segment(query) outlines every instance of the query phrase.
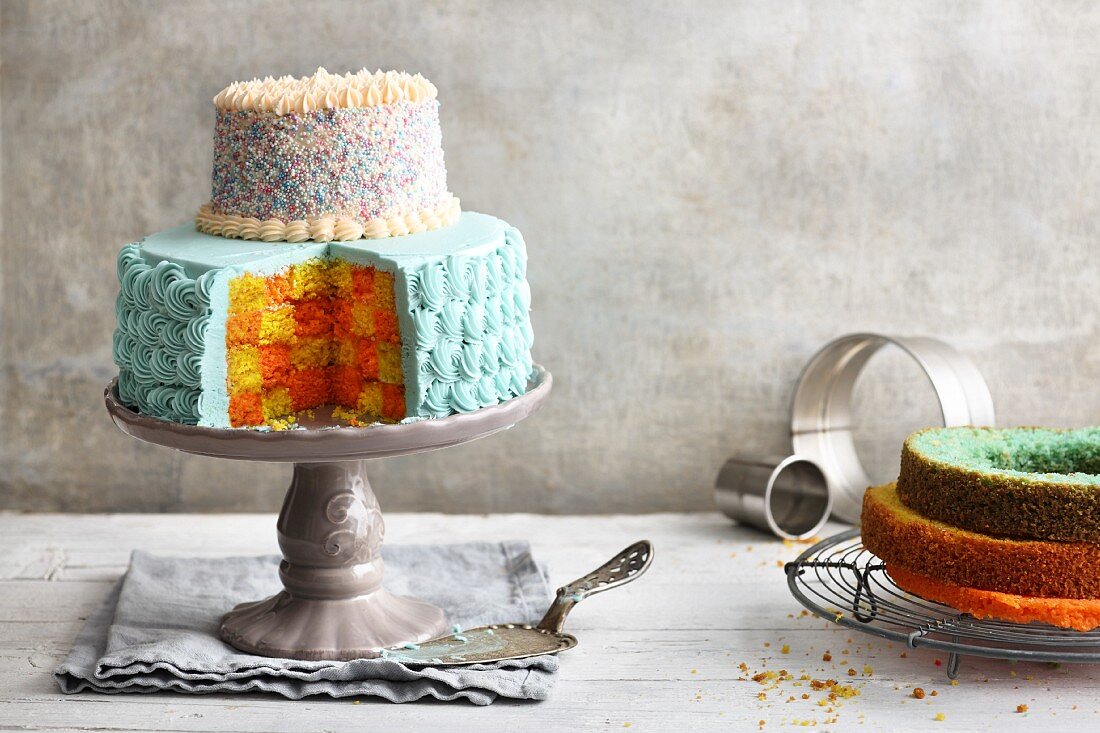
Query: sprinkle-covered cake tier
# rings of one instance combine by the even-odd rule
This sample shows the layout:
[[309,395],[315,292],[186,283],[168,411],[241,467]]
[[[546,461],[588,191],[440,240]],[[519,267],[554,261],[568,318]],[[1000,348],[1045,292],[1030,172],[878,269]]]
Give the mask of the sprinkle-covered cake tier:
[[256,81],[232,85],[217,96],[213,199],[195,223],[163,231],[121,248],[114,348],[120,400],[149,416],[203,426],[288,428],[320,407],[352,425],[441,417],[493,405],[524,393],[532,368],[526,247],[518,231],[495,217],[458,210],[457,200],[447,192],[434,87],[421,77],[393,72],[335,76],[321,70],[311,78]]
[[904,503],[925,515],[969,529],[990,534],[1042,539],[1100,542],[1100,428],[1057,430],[1042,428],[937,428],[916,432],[904,442],[897,490]]
[[906,440],[898,483],[868,489],[864,497],[861,530],[864,546],[886,562],[887,571],[900,587],[930,600],[943,602],[971,615],[1020,622],[1040,621],[1066,628],[1089,630],[1100,626],[1100,545],[1097,541],[1095,499],[1100,483],[1100,429],[1056,430],[1037,428],[997,429],[958,427],[930,429],[913,434]]
[[435,87],[421,76],[390,72],[333,75],[320,68],[312,77],[255,80],[231,85],[215,96],[216,115],[211,202],[202,207],[195,221],[199,231],[226,237],[272,241],[343,241],[418,233],[454,223],[459,213],[459,201],[448,192]]

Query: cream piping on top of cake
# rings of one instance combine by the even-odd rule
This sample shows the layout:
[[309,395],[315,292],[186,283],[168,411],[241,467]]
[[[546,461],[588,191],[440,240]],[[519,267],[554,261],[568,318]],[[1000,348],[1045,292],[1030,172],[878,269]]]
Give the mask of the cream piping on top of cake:
[[219,92],[212,100],[217,109],[227,111],[250,111],[271,112],[277,115],[301,114],[320,109],[357,108],[381,106],[406,101],[415,103],[436,99],[438,89],[420,74],[412,75],[405,72],[389,71],[368,72],[365,68],[355,73],[333,74],[320,67],[312,76],[254,79],[250,81],[235,82]]
[[324,242],[333,241],[350,241],[363,238],[376,239],[413,234],[449,226],[457,222],[461,212],[459,198],[449,195],[438,207],[384,218],[380,217],[364,222],[348,217],[337,218],[329,216],[288,221],[272,218],[266,220],[216,212],[209,203],[202,206],[195,219],[196,229],[204,233],[229,238],[294,243],[308,241]]

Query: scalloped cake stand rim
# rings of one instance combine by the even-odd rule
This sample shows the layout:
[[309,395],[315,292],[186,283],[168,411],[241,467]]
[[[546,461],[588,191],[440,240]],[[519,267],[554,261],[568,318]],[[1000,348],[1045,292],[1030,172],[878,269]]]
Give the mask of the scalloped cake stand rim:
[[499,404],[443,418],[422,420],[397,424],[380,424],[362,427],[338,426],[272,431],[194,426],[142,415],[121,403],[117,393],[117,378],[112,380],[105,389],[104,397],[107,410],[116,426],[125,433],[142,441],[194,454],[236,460],[271,462],[326,462],[389,457],[441,449],[478,439],[508,428],[537,411],[548,397],[553,381],[551,373],[536,363],[526,393]]

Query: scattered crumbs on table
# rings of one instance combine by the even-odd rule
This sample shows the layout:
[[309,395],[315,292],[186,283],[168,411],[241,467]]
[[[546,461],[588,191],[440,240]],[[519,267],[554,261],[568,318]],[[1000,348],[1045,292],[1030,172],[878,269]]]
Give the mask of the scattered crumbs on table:
[[766,648],[770,647],[772,643],[768,642],[764,642],[763,645]]
[[866,676],[872,676],[874,671],[872,665],[864,665],[863,670],[863,674]]
[[782,654],[789,654],[790,652],[790,648],[789,644],[784,644],[781,648],[780,650]]
[[694,668],[690,670],[691,674],[698,674],[698,670]]
[[1024,713],[1028,712],[1028,705],[1024,704],[1021,704],[1016,706],[1016,713]]
[[946,720],[946,717],[944,713],[940,712],[935,714],[934,719],[936,721],[941,722]]
[[832,661],[832,657],[831,652],[827,651],[823,654],[822,659],[822,661],[826,662],[830,662]]
[[846,671],[849,676],[856,676],[857,674],[856,670],[854,668],[850,668]]
[[1014,670],[1010,670],[1009,675],[1010,673],[1010,677],[1017,677],[1017,672]]
[[931,697],[932,696],[938,696],[938,691],[934,689],[930,692]]
[[907,658],[907,654],[906,652],[902,652],[900,655],[900,658]]
[[729,557],[734,558],[736,557],[736,552],[731,552],[729,556]]
[[632,727],[632,723],[628,721],[626,722],[624,722],[623,725],[624,728],[628,728]]
[[805,617],[809,615],[809,611],[805,609],[802,609],[799,615],[801,617]]
[[917,699],[921,699],[925,698],[925,692],[922,688],[918,687],[913,689],[912,693],[912,697]]
[[959,682],[957,679],[954,679],[950,681],[951,686],[958,686]]

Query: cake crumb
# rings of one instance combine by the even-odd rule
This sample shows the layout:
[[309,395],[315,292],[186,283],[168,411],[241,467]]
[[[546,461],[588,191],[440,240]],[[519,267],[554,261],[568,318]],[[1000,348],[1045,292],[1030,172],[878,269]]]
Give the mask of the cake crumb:
[[789,644],[784,644],[781,648],[780,650],[782,654],[789,654],[790,652],[790,648]]
[[946,717],[944,713],[940,712],[934,716],[934,720],[941,722],[946,720]]
[[923,688],[917,687],[912,692],[912,696],[917,699],[921,699],[925,698],[926,694]]
[[1021,705],[1017,705],[1016,710],[1017,713],[1024,713],[1028,712],[1028,705],[1024,704],[1019,704]]
[[930,694],[932,696],[938,696],[938,691],[933,689]]
[[831,662],[832,660],[832,655],[827,651],[823,654],[822,659],[822,661],[827,662]]
[[849,668],[846,673],[850,676],[856,676],[857,674],[856,670],[853,668]]

